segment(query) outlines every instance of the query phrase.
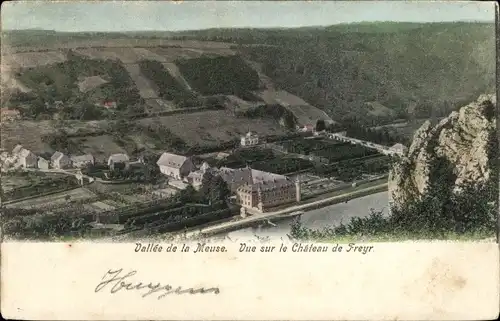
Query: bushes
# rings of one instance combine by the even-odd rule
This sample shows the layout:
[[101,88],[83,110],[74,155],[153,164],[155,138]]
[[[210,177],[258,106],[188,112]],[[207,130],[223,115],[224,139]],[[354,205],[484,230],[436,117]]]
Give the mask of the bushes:
[[353,145],[349,143],[340,143],[311,139],[301,139],[283,143],[283,147],[289,152],[305,155],[312,155],[326,158],[331,162],[335,162],[373,155],[378,153],[374,150],[358,145]]
[[249,109],[241,113],[242,116],[250,118],[272,118],[278,121],[283,122],[284,126],[288,129],[294,129],[297,123],[297,119],[295,115],[284,107],[280,105],[266,105],[268,104]]
[[54,192],[72,188],[78,186],[78,182],[74,177],[70,176],[62,176],[64,177],[42,179],[41,181],[32,184],[28,186],[25,186],[8,191],[3,193],[3,197],[8,200],[19,199],[36,195]]
[[409,145],[409,140],[408,138],[390,131],[387,128],[375,129],[366,128],[355,123],[348,123],[343,126],[346,132],[346,136],[362,140],[368,141],[382,145],[391,146],[397,143],[401,143],[405,145]]
[[298,158],[277,158],[269,160],[256,162],[251,164],[252,168],[263,171],[279,174],[286,174],[308,169],[313,167],[313,165],[310,161]]
[[126,225],[127,226],[147,228],[162,227],[162,231],[167,231],[180,230],[184,228],[206,223],[210,222],[216,219],[228,217],[231,212],[228,208],[219,209],[214,211],[214,208],[210,206],[194,205],[187,205],[180,207],[148,215],[137,217],[130,220]]
[[59,213],[61,214],[52,215],[36,214],[32,216],[17,217],[3,221],[2,227],[4,234],[17,239],[26,239],[35,238],[39,240],[55,238],[76,233],[82,235],[90,228],[87,221],[80,217],[77,218],[68,216],[67,213]]

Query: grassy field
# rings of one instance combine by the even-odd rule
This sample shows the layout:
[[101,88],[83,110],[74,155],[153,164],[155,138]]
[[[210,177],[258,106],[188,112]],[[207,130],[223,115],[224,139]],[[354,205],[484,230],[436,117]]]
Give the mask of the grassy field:
[[102,135],[100,136],[90,136],[82,138],[71,138],[70,140],[75,142],[79,147],[82,154],[87,153],[91,153],[95,157],[97,162],[106,162],[109,155],[117,153],[126,153],[126,150],[117,144],[116,140],[113,136],[109,135]]
[[158,98],[158,91],[157,86],[142,74],[140,68],[138,64],[126,64],[125,67],[129,73],[131,77],[139,91],[141,97],[145,99]]
[[12,66],[14,68],[32,68],[66,61],[67,59],[66,54],[62,51],[55,50],[57,51],[35,52],[29,52],[15,53],[11,55],[2,55],[2,63]]
[[222,110],[220,111],[210,111],[187,114],[180,114],[153,118],[142,119],[137,122],[144,127],[154,122],[158,122],[170,129],[171,132],[180,137],[189,145],[200,144],[214,144],[218,142],[231,140],[245,134],[249,129],[257,132],[261,135],[269,135],[273,134],[278,135],[285,134],[285,131],[275,122],[271,120],[253,119],[235,118],[231,113]]
[[299,125],[304,125],[311,124],[315,125],[317,119],[321,119],[325,120],[332,121],[332,120],[326,113],[319,109],[311,105],[302,99],[288,92],[281,90],[277,91],[270,89],[268,89],[263,91],[257,92],[257,95],[263,99],[267,104],[279,104],[283,106],[287,109],[292,112],[297,119]]

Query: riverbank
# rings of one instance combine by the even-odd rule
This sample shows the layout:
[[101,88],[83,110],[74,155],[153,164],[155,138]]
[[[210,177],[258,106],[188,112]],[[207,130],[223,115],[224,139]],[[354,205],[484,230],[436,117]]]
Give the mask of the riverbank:
[[259,214],[229,222],[213,225],[203,228],[190,231],[177,235],[177,238],[186,239],[216,235],[221,233],[233,231],[248,227],[260,222],[275,219],[282,215],[291,213],[297,211],[305,211],[312,210],[334,204],[348,201],[357,198],[372,194],[378,193],[387,190],[387,182],[378,185],[370,186],[354,187],[352,191],[343,191],[342,194],[311,201],[305,203],[292,206],[279,210],[267,213]]

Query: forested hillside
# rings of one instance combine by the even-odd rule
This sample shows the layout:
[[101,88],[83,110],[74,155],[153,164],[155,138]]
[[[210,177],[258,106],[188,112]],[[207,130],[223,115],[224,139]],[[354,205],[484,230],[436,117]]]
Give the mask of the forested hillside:
[[[192,39],[233,42],[236,48],[248,58],[261,64],[264,74],[271,77],[276,87],[289,91],[325,111],[335,119],[353,118],[369,112],[366,102],[376,102],[396,112],[388,117],[401,118],[444,116],[457,107],[475,99],[481,93],[494,90],[495,72],[494,23],[428,23],[424,24],[381,22],[341,25],[319,28],[279,29],[235,29],[192,31],[178,34],[177,39]],[[372,115],[368,118],[385,117]],[[258,46],[249,44],[265,44]]]

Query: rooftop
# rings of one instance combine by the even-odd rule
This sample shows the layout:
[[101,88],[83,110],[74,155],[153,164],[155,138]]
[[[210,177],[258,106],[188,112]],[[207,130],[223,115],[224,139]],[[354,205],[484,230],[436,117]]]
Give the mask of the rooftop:
[[157,163],[158,166],[166,166],[175,168],[179,168],[186,162],[187,158],[186,156],[183,156],[170,153],[164,152],[158,160]]
[[127,154],[124,154],[121,153],[117,154],[112,154],[108,159],[108,164],[109,166],[111,161],[116,162],[128,162],[129,160],[129,158]]
[[93,155],[89,154],[84,154],[86,155],[72,156],[71,155],[71,160],[74,162],[86,162],[90,161],[90,162],[94,161],[94,159]]
[[18,145],[15,146],[12,152],[12,154],[18,154],[23,148],[23,146],[18,144]]
[[51,157],[51,161],[56,161],[61,159],[64,155],[62,152],[56,151]]
[[26,157],[30,155],[31,153],[32,155],[32,152],[26,149],[22,148],[22,149],[19,153],[20,157]]

